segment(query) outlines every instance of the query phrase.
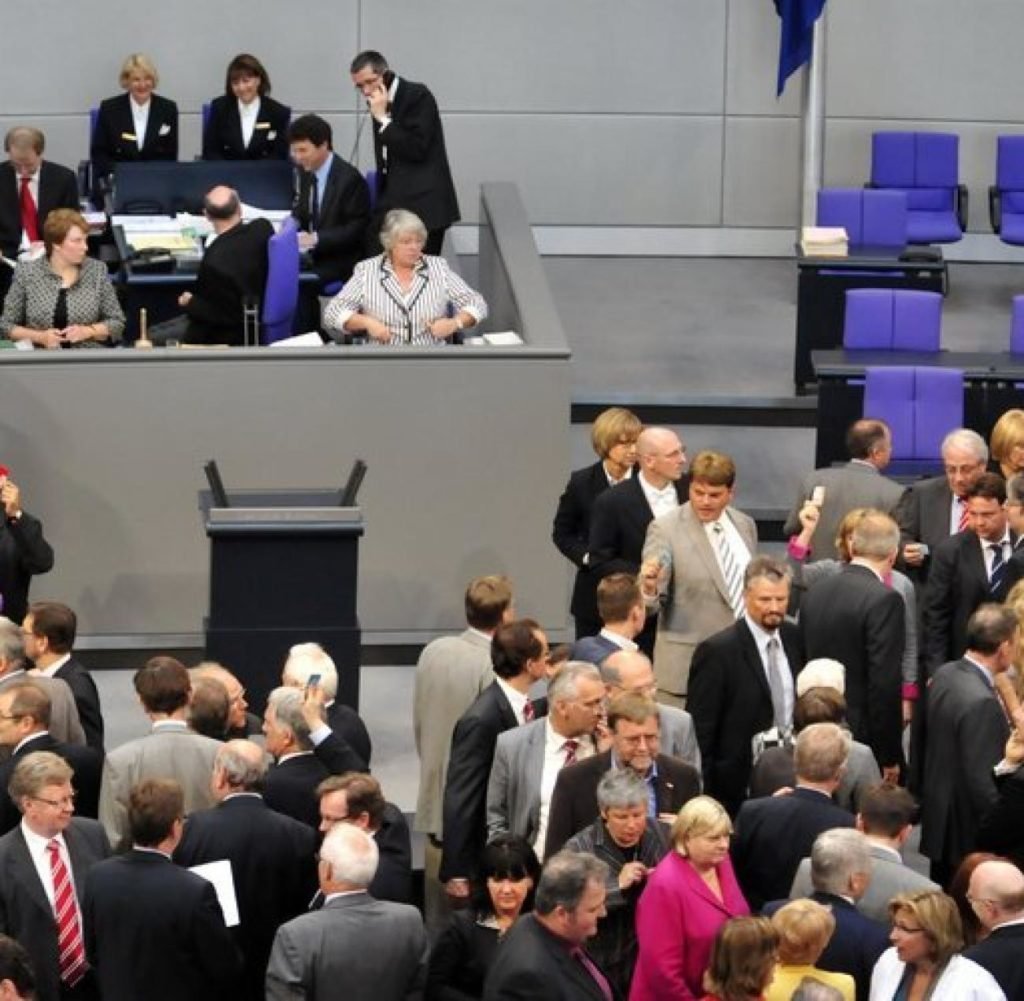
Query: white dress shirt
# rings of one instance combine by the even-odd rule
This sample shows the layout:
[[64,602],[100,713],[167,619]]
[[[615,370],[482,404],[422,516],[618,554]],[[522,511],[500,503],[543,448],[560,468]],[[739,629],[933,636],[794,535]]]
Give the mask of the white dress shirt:
[[776,639],[778,648],[778,662],[781,673],[784,694],[785,718],[787,726],[791,726],[795,699],[793,679],[785,649],[782,643],[780,632],[769,633],[751,619],[749,615],[745,615],[745,621],[755,641],[766,678],[771,688],[771,681],[768,665],[768,654],[767,649],[770,639]]
[[[31,830],[24,819],[21,823],[21,830],[41,884],[52,910],[55,897],[54,891],[50,855],[47,847],[52,839],[40,835]],[[68,850],[63,834],[59,833],[55,836],[59,846],[59,853],[68,872],[74,890],[74,875]],[[77,892],[74,896],[76,908],[78,908],[78,897]],[[81,927],[81,913],[79,919]]]
[[543,858],[551,797],[559,773],[566,763],[566,739],[576,739],[575,761],[578,762],[594,754],[595,750],[589,734],[574,738],[565,738],[555,731],[549,718],[545,718],[545,742],[543,764],[540,788],[540,805],[538,817],[538,829],[533,845],[539,859]]
[[648,482],[641,471],[638,475],[641,488],[655,518],[659,517],[680,507],[675,483],[670,481],[664,488],[659,489]]
[[241,127],[243,146],[247,148],[251,140],[258,117],[261,104],[259,96],[247,105],[239,99],[238,108]]
[[58,670],[71,659],[70,653],[62,656],[46,668],[33,668],[29,675],[41,676],[50,678],[54,678]]
[[982,552],[987,576],[991,576],[994,554],[991,548],[992,545],[999,545],[1001,548],[1004,567],[1013,553],[1013,548],[1008,528],[1002,539],[992,543],[979,538],[979,542],[982,548]]
[[527,721],[524,714],[526,705],[529,701],[528,694],[520,692],[509,684],[505,679],[495,675],[495,680],[508,700],[517,720],[519,725],[523,725]]
[[151,100],[141,105],[137,104],[134,98],[130,98],[130,106],[134,125],[137,147],[140,151],[142,150],[145,140],[151,106]]

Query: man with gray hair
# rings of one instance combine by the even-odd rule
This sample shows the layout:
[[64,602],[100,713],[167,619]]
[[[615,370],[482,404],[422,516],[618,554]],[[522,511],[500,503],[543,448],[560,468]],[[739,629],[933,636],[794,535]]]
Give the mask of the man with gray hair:
[[328,768],[314,753],[314,746],[310,738],[310,726],[302,707],[307,696],[298,688],[278,687],[269,694],[265,711],[263,728],[266,750],[275,760],[266,777],[264,795],[267,805],[277,811],[302,822],[315,830],[320,822],[316,788],[329,774]]
[[967,899],[988,935],[965,952],[965,956],[987,969],[997,981],[1008,999],[1024,998],[1024,875],[1018,867],[1005,860],[983,861],[971,875],[967,893]]
[[[858,999],[867,999],[873,965],[889,945],[887,925],[872,920],[856,910],[856,903],[862,896],[870,883],[873,866],[869,844],[865,836],[857,830],[835,829],[823,832],[814,842],[811,852],[811,879],[814,890],[808,898],[829,908],[836,921],[835,931],[816,965],[823,970],[848,974],[855,979]],[[789,901],[780,899],[765,906],[764,913],[770,915]]]
[[227,859],[231,865],[240,922],[235,932],[244,960],[242,979],[235,994],[242,1001],[262,1001],[267,963],[276,930],[284,922],[304,912],[316,888],[316,834],[308,825],[269,808],[262,795],[268,765],[262,749],[249,740],[231,740],[221,746],[215,759],[211,787],[218,805],[187,817],[183,837],[174,854],[176,863],[188,867]]
[[526,838],[541,856],[544,851],[551,797],[560,769],[590,756],[595,752],[594,734],[603,713],[605,689],[599,672],[595,665],[572,660],[564,665],[548,686],[548,716],[502,733],[498,738],[487,789],[487,822],[489,839],[500,833],[512,833]]
[[597,933],[599,920],[606,915],[605,903],[608,868],[605,863],[587,854],[563,850],[552,857],[545,866],[537,888],[533,912],[520,918],[509,932],[495,958],[485,985],[484,1001],[511,1001],[528,997],[533,1001],[607,1001],[613,997],[612,988],[607,978],[585,949],[585,943]]
[[800,622],[807,658],[829,657],[838,660],[846,667],[845,688],[847,719],[855,739],[870,746],[886,780],[898,782],[902,760],[902,660],[906,640],[905,605],[901,596],[884,582],[896,559],[900,533],[894,520],[882,512],[868,510],[856,524],[850,540],[852,559],[839,573],[818,581],[803,597]]
[[765,902],[786,897],[801,859],[809,854],[818,834],[834,828],[855,826],[853,815],[835,805],[831,797],[839,785],[849,752],[850,738],[847,732],[834,723],[818,723],[805,727],[797,737],[794,750],[796,787],[790,795],[764,797],[746,801],[737,813],[733,851],[733,860],[739,882],[752,909],[757,909]]
[[967,495],[974,484],[985,471],[989,456],[988,446],[979,434],[966,428],[958,428],[946,435],[941,447],[944,475],[918,481],[904,494],[896,513],[901,532],[901,566],[923,583],[929,571],[931,552],[941,541],[968,528]]
[[420,913],[410,905],[375,900],[366,892],[378,865],[378,848],[371,835],[351,824],[336,824],[326,835],[320,849],[319,880],[325,903],[321,909],[299,916],[281,926],[274,940],[267,969],[266,1001],[400,1001],[418,995],[425,982],[429,946]]

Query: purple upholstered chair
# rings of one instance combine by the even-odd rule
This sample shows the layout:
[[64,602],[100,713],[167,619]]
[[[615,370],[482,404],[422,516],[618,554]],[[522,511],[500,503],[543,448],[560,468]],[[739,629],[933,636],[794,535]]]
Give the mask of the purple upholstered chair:
[[1002,241],[1014,245],[1024,245],[1024,136],[998,136],[997,144],[996,184],[989,188],[989,206],[991,225]]
[[299,286],[299,246],[295,219],[289,215],[283,222],[280,231],[270,238],[268,245],[268,272],[262,311],[262,323],[261,340],[263,344],[269,344],[290,336],[298,300]]
[[893,445],[893,463],[888,470],[889,476],[928,471],[941,463],[941,442],[948,432],[963,425],[964,405],[963,371],[943,368],[894,366],[890,367],[868,367],[866,371],[863,415],[885,420],[892,429]]
[[907,199],[902,192],[861,189],[825,188],[818,191],[816,221],[819,226],[843,226],[846,230],[850,244],[903,249],[908,240]]
[[1012,310],[1010,344],[1010,353],[1015,354],[1024,354],[1024,295],[1017,295],[1012,298]]
[[940,350],[941,340],[942,296],[935,292],[893,289],[855,289],[846,291],[843,348],[858,350],[889,350],[935,352]]
[[910,243],[947,243],[959,241],[966,227],[967,211],[967,189],[958,180],[958,160],[959,138],[956,134],[915,132],[875,132],[872,136],[871,188],[903,191],[907,196],[908,222],[907,236]]

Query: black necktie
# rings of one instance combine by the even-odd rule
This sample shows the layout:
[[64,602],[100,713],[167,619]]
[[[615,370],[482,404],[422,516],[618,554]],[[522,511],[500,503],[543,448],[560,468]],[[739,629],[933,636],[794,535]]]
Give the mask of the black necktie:
[[989,586],[991,594],[996,594],[1002,584],[1005,574],[1006,566],[1003,557],[1003,548],[1001,543],[992,543],[988,545],[992,553],[992,562],[989,577]]
[[312,231],[317,228],[319,212],[318,178],[316,174],[311,175],[310,202],[310,227]]

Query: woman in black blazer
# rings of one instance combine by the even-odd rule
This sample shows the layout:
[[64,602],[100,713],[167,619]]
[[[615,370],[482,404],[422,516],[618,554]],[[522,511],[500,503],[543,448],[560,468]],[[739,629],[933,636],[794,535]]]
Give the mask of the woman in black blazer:
[[289,108],[270,98],[271,84],[267,71],[254,55],[240,53],[230,63],[227,69],[224,95],[211,101],[209,117],[204,129],[202,155],[205,160],[240,160],[287,159],[289,151],[287,133],[291,113]]
[[[137,53],[124,60],[119,79],[120,85],[128,93],[104,100],[101,104],[91,143],[91,157],[97,180],[108,177],[117,161],[176,161],[178,156],[178,111],[176,103],[154,93],[159,78],[154,64],[146,55]],[[138,135],[137,121],[145,117],[145,128],[142,135]]]

